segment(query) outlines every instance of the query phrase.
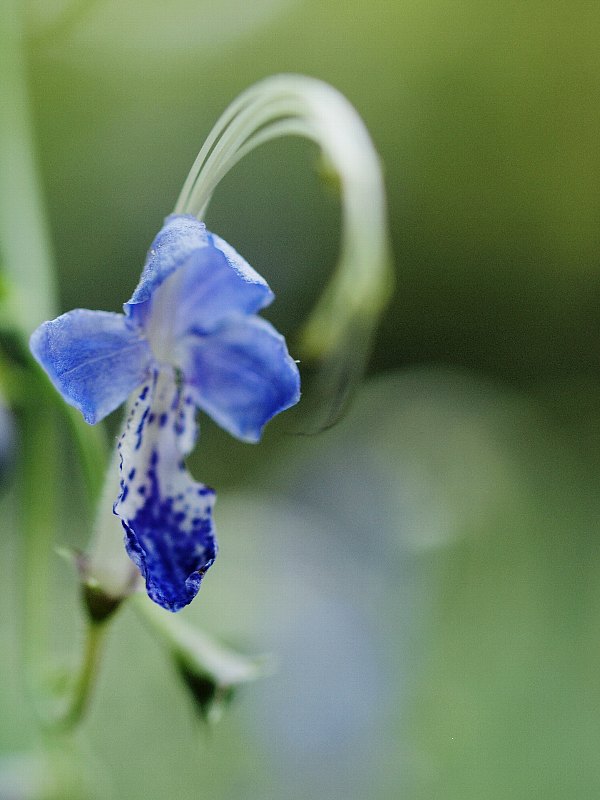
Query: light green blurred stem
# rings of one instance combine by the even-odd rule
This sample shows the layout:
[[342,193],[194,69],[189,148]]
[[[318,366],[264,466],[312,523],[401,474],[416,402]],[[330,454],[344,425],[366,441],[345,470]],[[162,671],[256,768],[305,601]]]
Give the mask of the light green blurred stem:
[[89,703],[97,674],[108,622],[99,623],[88,623],[86,629],[86,638],[81,668],[74,689],[70,704],[65,713],[54,722],[54,728],[65,731],[75,728],[83,719]]
[[23,43],[24,37],[22,19],[24,4],[21,0],[3,0],[0,19],[0,247],[2,266],[9,278],[13,289],[10,313],[11,320],[27,336],[41,322],[54,316],[56,311],[56,293],[50,253],[49,238],[39,191],[39,178],[35,164],[34,146]]
[[[55,312],[55,296],[48,236],[44,220],[35,162],[23,44],[22,12],[23,4],[18,0],[4,0],[0,17],[0,251],[2,268],[8,276],[11,290],[10,295],[9,321],[26,337],[36,325]],[[57,437],[53,413],[41,401],[39,409],[24,403],[22,434],[22,523],[25,552],[24,565],[25,655],[28,686],[35,691],[39,690],[40,663],[47,651],[47,604],[49,593],[49,562],[56,522],[56,469]]]
[[[56,295],[49,241],[34,154],[34,143],[28,94],[22,20],[23,3],[19,0],[4,0],[0,17],[0,247],[2,265],[10,284],[8,320],[26,339],[37,324],[56,315]],[[56,414],[41,385],[32,380],[29,392],[25,391],[21,403],[23,410],[22,441],[22,525],[24,536],[24,649],[26,681],[34,707],[45,724],[53,728],[70,729],[80,721],[87,705],[96,672],[105,626],[87,621],[85,650],[67,711],[57,716],[44,686],[49,653],[48,643],[51,563],[55,556],[54,550],[59,486],[57,478],[57,456],[59,448]],[[67,409],[68,422],[77,446],[90,498],[97,499],[106,460],[101,433],[85,430],[82,421],[73,417],[72,409]]]
[[[22,13],[23,5],[19,0],[5,0],[0,21],[1,84],[0,143],[0,243],[3,268],[8,276],[11,290],[10,295],[9,321],[26,337],[38,323],[54,315],[55,306],[51,259],[35,163],[23,43]],[[22,477],[21,484],[21,521],[24,537],[23,585],[24,589],[24,640],[25,680],[35,709],[41,714],[48,713],[42,704],[44,677],[48,652],[48,609],[50,593],[50,563],[57,518],[57,433],[54,412],[40,399],[39,408],[24,398],[21,438]]]
[[55,557],[55,533],[57,525],[57,497],[60,490],[57,459],[59,440],[57,425],[59,412],[67,420],[77,448],[91,506],[97,502],[106,462],[106,444],[100,431],[88,436],[88,427],[61,402],[54,405],[49,398],[46,402],[44,387],[31,382],[29,393],[39,398],[39,404],[25,403],[23,412],[22,449],[22,522],[25,542],[24,572],[25,604],[24,647],[27,684],[33,707],[46,730],[64,731],[71,730],[81,721],[87,708],[95,680],[108,620],[98,624],[85,617],[85,643],[78,670],[70,679],[71,690],[65,708],[59,708],[52,702],[45,682],[51,654],[48,638],[50,625],[51,565]]
[[21,442],[22,479],[21,484],[21,521],[24,537],[24,640],[25,678],[35,709],[41,713],[45,713],[39,702],[42,693],[48,648],[48,600],[50,593],[50,583],[49,558],[52,551],[56,522],[57,478],[57,434],[54,414],[46,408],[36,409],[30,405],[24,409]]

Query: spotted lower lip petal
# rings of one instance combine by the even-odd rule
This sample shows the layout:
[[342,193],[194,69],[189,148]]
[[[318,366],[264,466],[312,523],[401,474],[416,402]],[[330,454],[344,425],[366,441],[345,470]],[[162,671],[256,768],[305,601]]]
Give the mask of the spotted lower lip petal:
[[217,549],[212,516],[215,495],[212,489],[194,481],[185,468],[183,459],[195,440],[194,406],[189,393],[177,386],[174,370],[166,368],[156,371],[151,381],[142,388],[130,409],[125,431],[119,443],[121,482],[121,493],[113,509],[123,524],[127,551],[145,579],[148,596],[165,609],[177,611],[189,604],[198,592],[203,576],[214,561]]

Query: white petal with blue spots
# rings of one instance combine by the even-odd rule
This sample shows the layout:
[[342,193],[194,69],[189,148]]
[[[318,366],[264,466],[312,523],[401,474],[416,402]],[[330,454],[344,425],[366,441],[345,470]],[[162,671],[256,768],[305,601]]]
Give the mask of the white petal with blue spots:
[[146,581],[146,588],[150,598],[168,610],[177,611],[189,603],[197,593],[204,574],[214,561],[216,550],[212,513],[215,497],[213,490],[192,480],[182,460],[194,444],[196,429],[194,418],[195,408],[188,391],[176,384],[174,369],[167,367],[155,372],[153,379],[140,390],[130,408],[125,431],[118,445],[121,458],[121,492],[114,509],[123,523],[127,551]]

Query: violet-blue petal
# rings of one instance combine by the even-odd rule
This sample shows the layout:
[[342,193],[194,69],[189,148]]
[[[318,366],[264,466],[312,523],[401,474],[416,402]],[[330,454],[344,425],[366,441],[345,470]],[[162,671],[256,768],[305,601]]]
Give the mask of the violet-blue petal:
[[264,426],[273,416],[295,404],[300,398],[300,379],[296,363],[289,355],[284,338],[266,321],[258,317],[239,317],[229,321],[211,335],[187,337],[180,347],[182,367],[186,382],[196,390],[195,399],[199,407],[208,413],[219,425],[238,438],[250,442],[258,442]]
[[130,410],[124,433],[118,446],[121,459],[121,491],[114,508],[124,527],[126,551],[139,569],[146,582],[147,593],[154,602],[171,611],[177,611],[190,603],[197,593],[204,575],[215,559],[217,550],[212,517],[215,496],[213,490],[193,480],[185,468],[183,457],[193,446],[196,432],[195,409],[189,391],[177,386],[173,369],[166,367],[156,371],[153,380],[143,386]]
[[154,292],[148,304],[149,310],[144,322],[144,329],[154,351],[162,362],[176,363],[176,343],[189,334],[206,335],[222,326],[224,320],[237,316],[253,314],[272,301],[273,295],[265,281],[253,271],[238,269],[223,251],[211,245],[200,249],[191,254],[185,264],[168,276]]
[[153,241],[148,252],[140,280],[131,298],[125,306],[126,313],[131,313],[135,305],[148,301],[154,291],[165,279],[169,275],[184,263],[192,253],[208,245],[208,235],[204,224],[191,215],[170,215]]
[[[273,301],[274,295],[263,277],[249,265],[247,261],[227,242],[216,234],[208,232],[209,243],[224,254],[230,267],[246,286],[248,297],[253,296],[253,302],[246,301],[243,310],[247,313],[255,313],[267,306]],[[247,290],[249,286],[254,290],[252,294]]]
[[30,350],[49,376],[51,381],[67,402],[81,411],[86,421],[91,424],[98,422],[124,402],[128,395],[148,377],[153,359],[148,343],[128,323],[123,314],[76,309],[38,327],[30,338]]

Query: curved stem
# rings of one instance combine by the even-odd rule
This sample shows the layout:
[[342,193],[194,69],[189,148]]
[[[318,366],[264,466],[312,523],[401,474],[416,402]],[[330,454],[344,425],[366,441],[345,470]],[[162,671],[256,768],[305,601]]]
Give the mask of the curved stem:
[[75,685],[70,704],[64,714],[51,722],[50,728],[68,732],[81,722],[89,703],[97,675],[107,626],[106,622],[98,623],[88,622],[86,628],[84,652],[80,670]]
[[41,403],[39,408],[30,404],[23,408],[22,453],[22,523],[24,534],[24,647],[26,687],[31,699],[31,704],[42,725],[49,730],[70,730],[80,722],[87,707],[95,679],[107,622],[98,623],[86,618],[85,644],[80,667],[74,679],[72,692],[66,711],[58,711],[45,687],[48,652],[50,577],[50,563],[54,556],[54,533],[56,529],[58,482],[56,456],[58,448],[58,434],[54,409]]

